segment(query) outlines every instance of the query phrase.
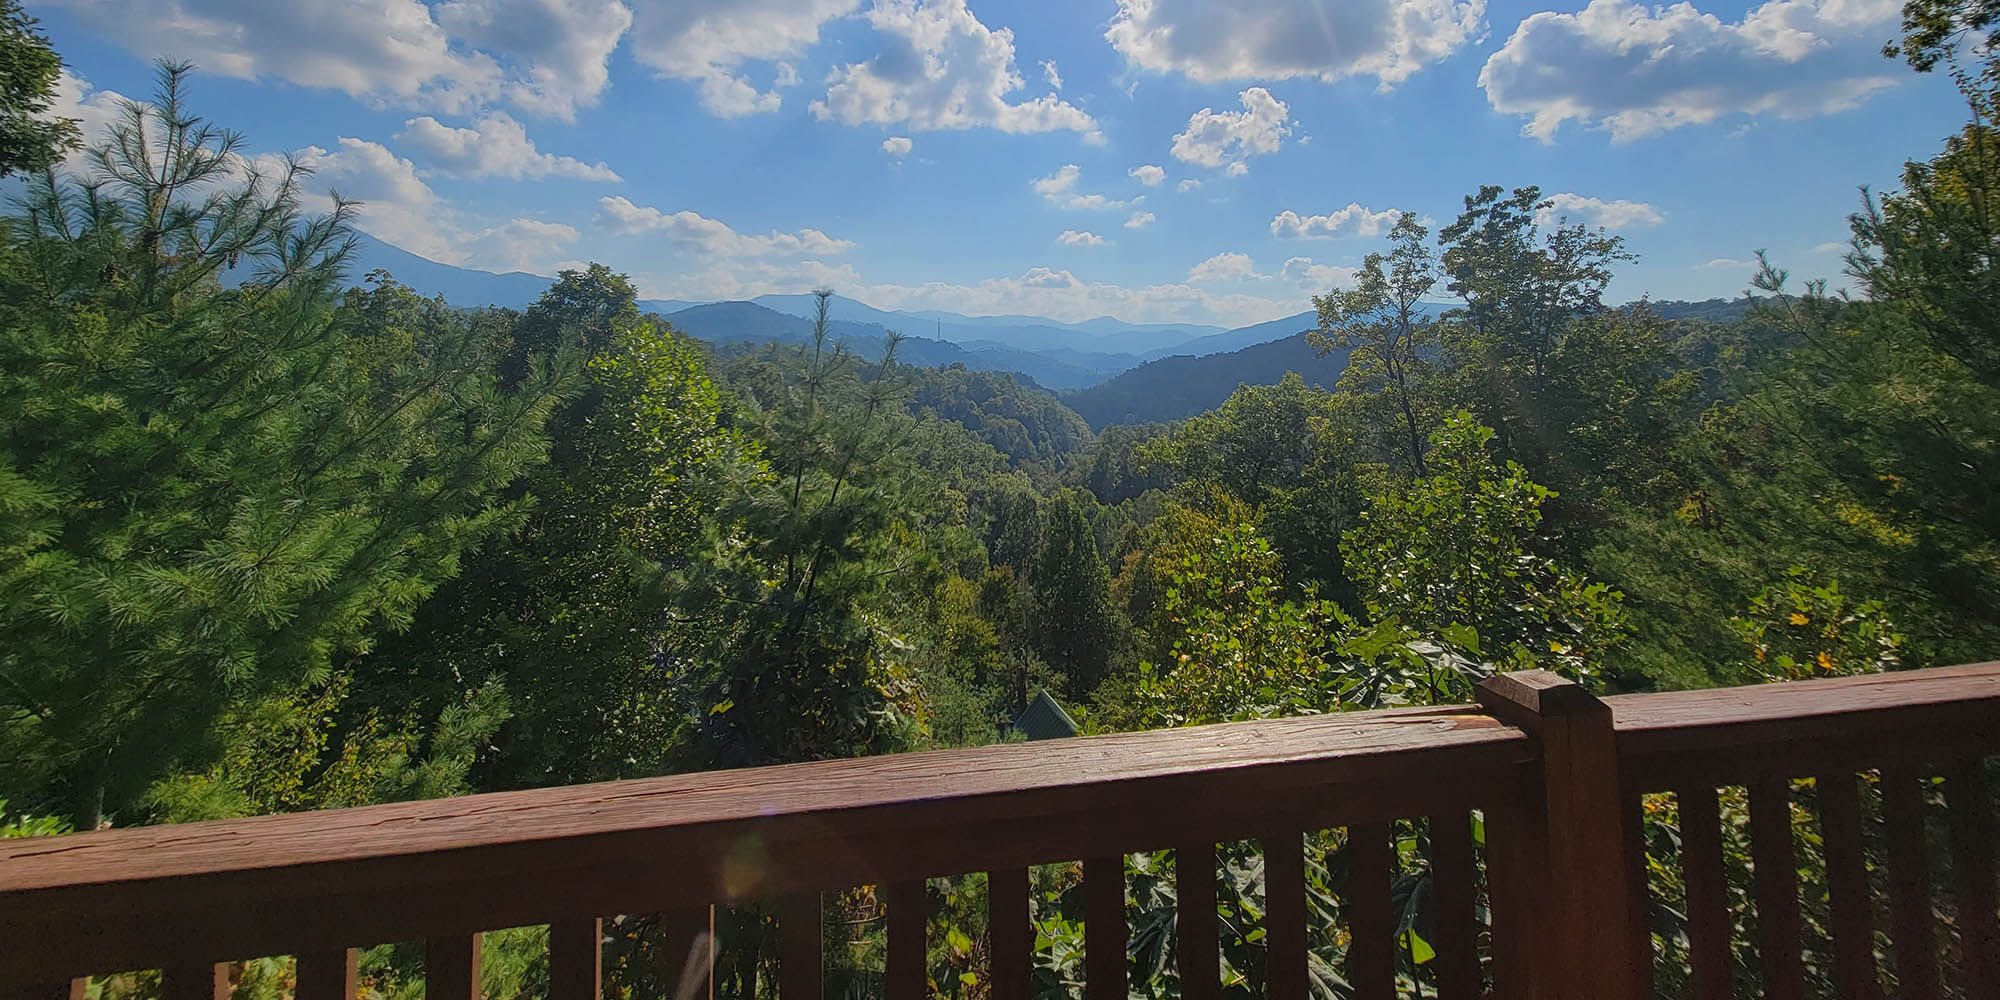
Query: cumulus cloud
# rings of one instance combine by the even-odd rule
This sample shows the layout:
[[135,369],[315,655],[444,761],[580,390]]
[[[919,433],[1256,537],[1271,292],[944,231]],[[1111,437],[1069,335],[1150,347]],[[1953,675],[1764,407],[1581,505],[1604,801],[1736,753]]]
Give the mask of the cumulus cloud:
[[1031,181],[1032,188],[1052,204],[1069,209],[1105,210],[1126,208],[1136,204],[1142,199],[1137,198],[1124,200],[1112,199],[1102,194],[1077,192],[1075,188],[1080,176],[1080,167],[1075,164],[1066,164],[1050,175]]
[[1538,226],[1549,227],[1562,220],[1614,230],[1628,227],[1658,225],[1664,218],[1651,204],[1626,200],[1609,201],[1565,192],[1549,195],[1544,199],[1549,204],[1537,212],[1535,221]]
[[911,138],[898,136],[884,139],[881,145],[882,151],[898,158],[905,156],[912,150],[913,144]]
[[1279,277],[1304,289],[1315,291],[1323,291],[1338,287],[1352,287],[1357,271],[1348,266],[1316,264],[1312,258],[1300,256],[1286,259],[1279,272]]
[[561,258],[567,248],[576,243],[581,236],[576,229],[565,224],[525,218],[518,218],[501,225],[484,229],[469,236],[464,242],[464,262],[469,266],[500,272],[517,271],[545,274],[554,269],[553,262]]
[[853,248],[853,242],[830,237],[818,229],[806,228],[795,233],[775,232],[763,236],[740,234],[723,222],[689,211],[665,213],[654,207],[638,205],[621,196],[600,197],[596,224],[607,231],[622,235],[662,235],[677,248],[725,258],[752,257],[777,255],[818,256],[839,254]]
[[1124,223],[1124,227],[1130,229],[1141,229],[1155,221],[1155,215],[1151,212],[1140,211],[1132,214]]
[[1275,153],[1290,130],[1288,106],[1261,87],[1251,87],[1238,94],[1243,111],[1216,112],[1206,106],[1191,116],[1186,130],[1173,137],[1171,152],[1178,160],[1212,168],[1227,165],[1232,176],[1247,172],[1245,160],[1253,156]]
[[860,0],[636,0],[631,45],[635,58],[665,76],[698,83],[701,103],[714,114],[729,117],[776,111],[783,101],[775,89],[797,79],[788,62],[772,66],[773,90],[760,90],[743,71],[745,62],[783,60],[796,57],[819,41],[821,26],[856,9]]
[[1197,189],[1202,186],[1200,180],[1192,178],[1186,178],[1179,182],[1176,190],[1183,193]]
[[[64,70],[59,75],[50,101],[49,117],[77,120],[80,135],[87,147],[107,138],[109,126],[122,117],[126,97],[115,91],[97,89],[83,78]],[[75,162],[81,154],[81,149],[69,155],[70,162]]]
[[632,10],[621,0],[449,0],[433,8],[438,23],[460,43],[482,51],[505,54],[520,66],[504,86],[509,99],[524,110],[569,119],[579,107],[593,105],[609,82],[608,62],[632,22]]
[[1203,261],[1191,268],[1186,279],[1190,282],[1207,283],[1244,280],[1265,277],[1256,272],[1252,259],[1246,254],[1235,252],[1221,252]]
[[1097,123],[1090,115],[1052,93],[1011,104],[1007,97],[1026,85],[1015,65],[1015,51],[1011,29],[989,29],[967,9],[963,0],[876,0],[865,16],[878,33],[881,49],[873,59],[835,69],[824,98],[810,107],[816,117],[851,124],[903,124],[915,129],[961,129],[987,126],[1009,134],[1071,130],[1099,139]]
[[1686,3],[1651,8],[1624,0],[1594,0],[1578,13],[1539,12],[1526,17],[1484,65],[1478,80],[1494,110],[1527,118],[1523,133],[1548,143],[1569,120],[1608,131],[1614,141],[1626,141],[1728,116],[1770,114],[1793,118],[1850,109],[1871,94],[1896,82],[1894,67],[1880,56],[1880,44],[1895,31],[1901,5],[1895,0],[1770,0],[1731,23]]
[[1040,64],[1046,81],[1055,90],[1060,91],[1063,85],[1062,79],[1056,64],[1053,60],[1043,60]]
[[1713,270],[1733,270],[1748,269],[1755,266],[1755,262],[1731,258],[1715,258],[1696,266],[1696,269]]
[[506,113],[496,111],[480,116],[469,129],[449,127],[428,116],[409,119],[395,139],[415,150],[449,176],[464,178],[503,177],[514,179],[560,177],[598,181],[619,181],[621,177],[604,163],[588,164],[575,158],[540,152],[527,134],[525,127]]
[[1127,175],[1139,180],[1143,185],[1150,187],[1159,185],[1165,178],[1165,170],[1159,166],[1148,164],[1134,167],[1129,170]]
[[1104,238],[1088,231],[1080,231],[1072,229],[1066,229],[1058,237],[1059,242],[1072,246],[1098,246],[1106,244]]
[[1135,67],[1161,72],[1177,72],[1204,83],[1232,80],[1273,80],[1308,77],[1330,82],[1350,76],[1374,76],[1385,88],[1448,56],[1479,33],[1485,0],[1121,0],[1105,38]]
[[1284,210],[1274,217],[1269,227],[1273,236],[1288,239],[1324,239],[1345,236],[1377,237],[1388,231],[1400,219],[1402,212],[1394,209],[1373,211],[1357,203],[1351,203],[1345,207],[1324,215],[1302,216],[1291,210]]
[[224,76],[253,80],[272,79],[341,91],[370,103],[465,113],[504,98],[527,110],[567,118],[578,105],[592,103],[608,81],[604,63],[631,21],[631,11],[619,0],[451,0],[434,6],[411,0],[51,0],[70,9],[92,29],[141,56],[170,52]]

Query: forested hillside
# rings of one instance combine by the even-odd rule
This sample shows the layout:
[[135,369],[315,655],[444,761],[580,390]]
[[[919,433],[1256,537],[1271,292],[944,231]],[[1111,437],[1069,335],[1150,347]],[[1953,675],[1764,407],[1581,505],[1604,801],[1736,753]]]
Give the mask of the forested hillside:
[[[1001,741],[1035,692],[1051,691],[1091,733],[1464,699],[1492,671],[1546,667],[1607,693],[1840,675],[1995,658],[2000,645],[2000,282],[1994,72],[1960,80],[1977,118],[1910,162],[1899,190],[1868,196],[1850,222],[1849,297],[1762,260],[1757,301],[1608,309],[1604,289],[1634,258],[1621,236],[1558,217],[1530,178],[1465,193],[1461,212],[1432,226],[1402,213],[1346,286],[1315,295],[1311,332],[1207,357],[1168,357],[1062,397],[966,347],[833,318],[830,291],[802,318],[745,302],[647,316],[620,266],[567,269],[526,308],[459,309],[379,275],[353,274],[353,206],[308,212],[296,170],[256,173],[185,98],[188,68],[172,65],[81,168],[56,169],[72,138],[56,128],[1,169],[26,178],[0,241],[0,822],[35,832],[195,820]],[[976,1000],[980,898],[956,882],[944,916],[960,939],[933,960],[940,993]],[[1050,996],[1074,986],[1076,925],[1058,911],[1075,882],[1053,875],[1037,905]],[[753,985],[773,947],[767,914],[746,906],[721,913]],[[1242,932],[1228,961],[1261,970],[1261,889],[1234,857]],[[364,960],[384,996],[409,994],[423,973],[410,950],[383,945]],[[514,966],[494,994],[526,997],[542,987],[527,931],[488,944]],[[634,976],[652,928],[609,930],[607,967]],[[1165,961],[1133,972],[1148,997],[1179,995]],[[247,998],[284,980],[283,964],[244,979]],[[1671,960],[1688,942],[1670,922],[1657,943]],[[1258,995],[1254,970],[1230,994]]]

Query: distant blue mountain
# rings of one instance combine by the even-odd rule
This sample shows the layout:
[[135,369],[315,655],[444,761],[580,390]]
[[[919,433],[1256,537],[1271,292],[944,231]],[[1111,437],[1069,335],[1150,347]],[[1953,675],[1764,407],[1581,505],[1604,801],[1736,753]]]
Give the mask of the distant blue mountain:
[[357,285],[369,272],[385,270],[397,281],[426,296],[441,296],[454,305],[467,308],[494,306],[522,308],[536,301],[553,282],[552,278],[520,272],[495,273],[454,266],[432,261],[357,231],[356,252],[349,265],[349,281]]

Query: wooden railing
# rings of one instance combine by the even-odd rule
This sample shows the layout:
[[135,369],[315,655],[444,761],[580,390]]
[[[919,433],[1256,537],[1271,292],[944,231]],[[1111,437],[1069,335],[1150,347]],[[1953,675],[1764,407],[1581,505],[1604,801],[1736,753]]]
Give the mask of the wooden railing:
[[[1883,676],[1600,700],[1546,672],[1502,675],[1480,685],[1480,705],[1323,716],[699,774],[240,820],[0,841],[0,988],[6,996],[79,997],[85,976],[158,968],[166,1000],[212,1000],[227,993],[229,961],[293,954],[299,1000],[352,1000],[357,946],[423,940],[427,995],[435,1000],[478,998],[481,931],[546,923],[551,997],[590,1000],[600,993],[601,917],[661,913],[668,957],[688,955],[716,904],[775,901],[782,1000],[822,996],[822,893],[873,884],[887,907],[886,995],[897,1000],[927,996],[925,879],[989,872],[989,993],[1002,1000],[1029,996],[1032,959],[1028,866],[1083,860],[1085,993],[1092,1000],[1127,996],[1126,853],[1174,849],[1180,993],[1189,1000],[1212,1000],[1220,991],[1215,845],[1255,839],[1264,851],[1266,991],[1279,1000],[1309,996],[1305,833],[1345,826],[1345,978],[1357,997],[1393,997],[1399,987],[1392,822],[1424,822],[1435,914],[1426,987],[1441,997],[1634,998],[1651,992],[1654,958],[1641,815],[1645,795],[1673,791],[1679,814],[1692,991],[1700,998],[1732,996],[1732,928],[1719,835],[1718,788],[1747,785],[1763,988],[1773,997],[1802,997],[1800,893],[1793,852],[1794,777],[1814,776],[1842,995],[1876,997],[1885,978],[1905,996],[1992,996],[2000,986],[1992,817],[1980,759],[2000,749],[2000,663]],[[1884,817],[1890,914],[1886,941],[1873,927],[1864,813]],[[1942,773],[1949,835],[1926,838],[1935,790],[1919,780]],[[1926,847],[1933,838],[1951,843],[1947,900]],[[1937,943],[1948,935],[1959,982],[1941,983]],[[1880,794],[1862,805],[1856,774],[1878,769]]]

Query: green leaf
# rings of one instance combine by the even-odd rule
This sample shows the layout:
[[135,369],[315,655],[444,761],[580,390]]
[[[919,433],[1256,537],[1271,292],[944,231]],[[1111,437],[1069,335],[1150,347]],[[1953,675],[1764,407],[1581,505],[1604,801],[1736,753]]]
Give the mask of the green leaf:
[[1414,929],[1410,929],[1407,933],[1409,948],[1414,962],[1420,965],[1428,963],[1436,957],[1434,949]]

